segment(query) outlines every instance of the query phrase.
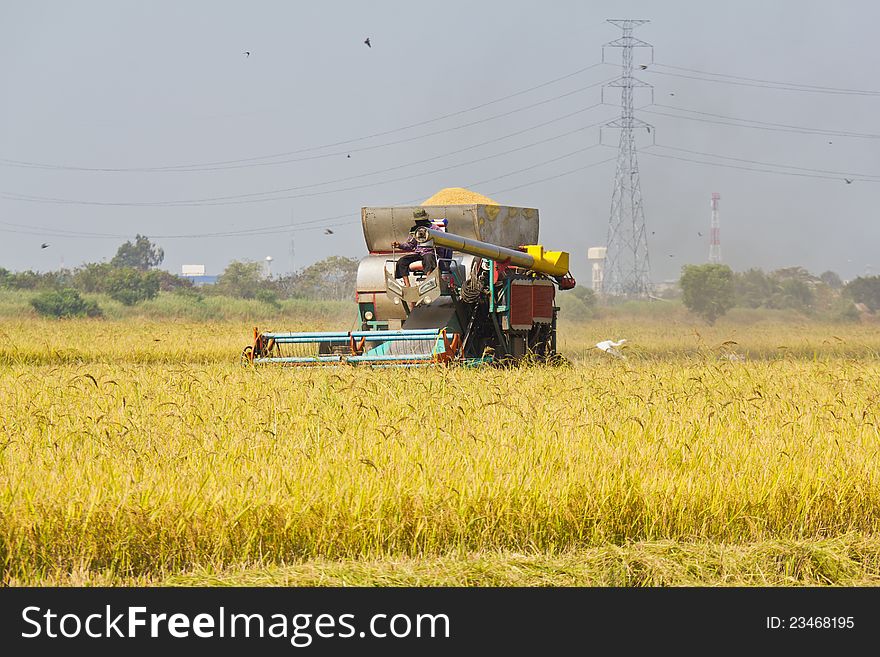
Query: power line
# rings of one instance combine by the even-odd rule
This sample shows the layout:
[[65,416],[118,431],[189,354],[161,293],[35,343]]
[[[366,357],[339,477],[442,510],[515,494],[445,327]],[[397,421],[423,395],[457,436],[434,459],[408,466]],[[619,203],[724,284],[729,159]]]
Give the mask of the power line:
[[281,194],[302,188],[288,188],[237,195],[170,201],[136,202],[117,202],[68,199],[2,192],[3,197],[11,200],[68,205],[79,205],[121,207],[183,207],[229,205],[280,201],[350,191],[401,181],[454,169],[507,155],[581,132],[599,125],[604,121],[600,121],[518,147],[465,162],[438,168],[427,171],[365,184],[327,190],[265,198],[260,198],[272,194]]
[[567,75],[513,94],[488,102],[441,116],[402,127],[340,142],[269,155],[196,164],[172,165],[156,167],[90,167],[33,162],[3,158],[0,158],[0,164],[13,167],[71,171],[112,173],[159,173],[178,172],[182,173],[214,171],[261,166],[273,166],[342,156],[355,152],[363,152],[414,141],[478,125],[547,104],[605,84],[604,80],[518,108],[488,117],[436,131],[370,146],[305,157],[269,162],[260,161],[301,154],[358,142],[410,129],[476,110],[527,93],[570,77],[601,65],[597,63]]
[[[492,196],[551,181],[583,171],[615,160],[617,158],[606,158],[606,159],[575,168],[564,172],[511,187],[487,192]],[[320,226],[315,226],[307,229],[319,229],[327,226],[332,227],[352,224],[358,222],[360,218],[328,224],[324,222],[347,217],[350,213],[331,217],[309,220],[309,222],[322,222]],[[464,187],[473,187],[505,177],[509,177],[551,162],[563,159],[566,155],[543,163],[512,172],[487,180],[468,183]],[[276,226],[257,229],[243,236],[277,234],[289,231],[290,224],[281,224]],[[156,235],[154,239],[165,238],[212,237],[222,237],[228,235],[219,233],[209,233],[196,235]],[[395,205],[406,205],[418,203],[420,199],[409,199],[392,204]],[[229,235],[241,236],[241,232]]]
[[880,179],[880,174],[868,174],[834,170],[830,170],[798,166],[794,165],[770,163],[751,159],[728,156],[663,145],[661,144],[656,144],[657,147],[701,156],[710,157],[757,165],[783,168],[814,173],[829,174],[839,176],[845,176],[862,180],[877,178]]
[[[23,229],[46,231],[53,231],[52,235],[61,237],[65,236],[64,233],[69,233],[71,237],[91,237],[102,238],[106,237],[121,238],[127,237],[127,235],[106,233],[91,232],[85,231],[77,231],[66,229],[54,229],[46,227],[38,226],[31,224],[22,224],[4,221],[0,221],[0,225]],[[6,231],[10,233],[15,231]]]
[[[341,214],[310,219],[295,223],[288,223],[231,231],[182,234],[152,234],[151,239],[175,239],[229,237],[244,237],[287,233],[293,231],[318,230],[328,226],[347,225],[360,219],[352,219],[338,223],[327,223],[351,217],[351,212]],[[599,143],[545,160],[535,164],[487,179],[468,183],[466,187],[474,187],[532,170],[598,147]],[[94,237],[123,239],[130,238],[132,235],[118,234],[79,234],[74,231],[45,228],[45,232],[35,233],[23,230],[0,229],[0,232],[8,232],[60,237],[80,237],[85,238]],[[547,181],[611,161],[612,158],[581,167],[559,174],[490,193],[496,194],[518,189]],[[418,199],[410,199],[397,204],[408,204],[419,203]]]
[[835,95],[880,96],[880,92],[872,91],[860,91],[856,90],[850,91],[803,87],[791,86],[782,86],[778,83],[770,84],[766,84],[728,79],[721,79],[682,74],[665,71],[649,70],[647,72],[659,75],[671,76],[681,78],[739,86],[774,89],[778,90]]
[[[680,156],[660,153],[644,149],[650,156],[712,166],[749,171],[808,178],[834,180],[840,181],[841,177],[837,176],[818,174],[802,173],[744,166],[724,163],[701,160]],[[869,179],[864,182],[880,182],[880,181]],[[865,180],[861,179],[853,178],[849,180]]]
[[[267,191],[203,199],[194,199],[164,202],[149,202],[160,206],[179,203],[186,204],[241,198],[264,196],[268,195],[302,190],[364,178],[433,161],[475,149],[535,130],[589,111],[601,105],[601,102],[592,105],[511,133],[507,134],[469,146],[451,151],[435,156],[365,173],[333,179],[315,183]],[[7,193],[32,200],[38,199],[47,200],[49,198],[14,193]],[[548,139],[550,141],[581,131],[586,128],[580,128]],[[51,199],[55,202],[61,202],[62,199]]]
[[580,172],[593,167],[610,162],[615,161],[617,157],[611,157],[603,160],[566,171],[558,174],[519,185],[514,187],[487,192],[491,195],[495,195],[518,190],[533,185],[550,181]]
[[700,74],[752,82],[811,89],[819,91],[826,91],[855,94],[868,95],[880,95],[880,91],[859,89],[839,88],[835,87],[778,81],[710,72],[666,64],[658,62],[653,62],[651,66],[656,66]]
[[[657,103],[653,106],[718,118],[730,120],[722,121],[685,116],[645,109],[647,113],[675,118],[736,127],[805,134],[818,134],[831,136],[876,139],[880,138],[880,134],[850,132],[790,125],[734,117]],[[758,125],[743,125],[732,121],[753,123]]]

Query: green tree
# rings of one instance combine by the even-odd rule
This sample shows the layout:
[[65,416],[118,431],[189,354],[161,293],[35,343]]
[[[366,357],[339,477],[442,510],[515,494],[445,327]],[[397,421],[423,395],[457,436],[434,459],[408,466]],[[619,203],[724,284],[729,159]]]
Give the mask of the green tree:
[[869,276],[865,277],[858,277],[848,283],[844,289],[844,293],[855,302],[864,304],[873,312],[880,310],[880,276]]
[[266,282],[262,274],[262,263],[253,261],[246,262],[234,261],[227,266],[219,277],[215,286],[215,291],[225,295],[249,299],[256,298],[260,290],[266,288]]
[[734,285],[736,305],[752,308],[758,308],[766,304],[767,300],[772,296],[775,285],[773,279],[766,274],[760,269],[752,268],[743,272],[735,273],[734,278]]
[[160,277],[156,271],[146,272],[129,267],[112,269],[105,282],[105,288],[110,297],[128,306],[135,305],[140,302],[152,299],[158,295],[160,286]]
[[193,281],[183,276],[179,276],[165,270],[155,270],[155,274],[158,278],[160,286],[160,291],[169,292],[184,290],[192,290],[194,287]]
[[727,265],[715,264],[706,264],[702,265],[684,265],[679,284],[682,290],[683,303],[688,309],[702,317],[710,324],[714,324],[718,317],[723,316],[728,310],[734,306],[734,277],[733,272]]
[[824,272],[819,276],[820,280],[831,288],[831,289],[838,290],[843,287],[843,283],[839,275],[833,271],[829,270]]
[[14,272],[10,274],[6,282],[7,286],[14,289],[33,290],[41,288],[50,287],[44,285],[43,276],[39,273],[32,270]]
[[102,315],[101,310],[95,301],[82,299],[76,289],[68,288],[58,290],[47,290],[31,300],[32,307],[41,315],[58,318],[83,316],[98,317]]
[[769,299],[767,300],[765,305],[770,308],[781,309],[808,310],[813,306],[814,300],[814,293],[808,282],[798,278],[788,278],[778,282],[776,289]]
[[134,244],[130,240],[120,246],[110,264],[114,267],[129,267],[142,271],[146,271],[159,265],[164,259],[164,250],[153,244],[147,237],[137,234]]
[[359,264],[359,259],[339,256],[330,256],[303,269],[290,276],[279,279],[276,284],[279,289],[285,296],[329,300],[348,300],[353,298],[355,292],[357,272]]
[[793,309],[801,311],[807,311],[812,310],[815,302],[814,288],[822,282],[819,278],[811,274],[802,267],[796,266],[776,270],[769,274],[774,283],[773,295],[765,302],[765,307],[780,309]]
[[102,293],[107,291],[107,282],[114,268],[108,263],[86,263],[75,270],[73,276],[73,286],[83,292],[92,293]]

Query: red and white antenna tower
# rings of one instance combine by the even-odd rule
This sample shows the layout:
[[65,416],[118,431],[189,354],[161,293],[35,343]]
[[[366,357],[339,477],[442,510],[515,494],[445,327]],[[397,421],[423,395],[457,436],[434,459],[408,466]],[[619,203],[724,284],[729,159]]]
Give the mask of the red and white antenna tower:
[[721,263],[720,229],[719,222],[719,206],[720,194],[714,191],[711,196],[711,201],[710,205],[711,209],[710,239],[709,256],[709,263]]

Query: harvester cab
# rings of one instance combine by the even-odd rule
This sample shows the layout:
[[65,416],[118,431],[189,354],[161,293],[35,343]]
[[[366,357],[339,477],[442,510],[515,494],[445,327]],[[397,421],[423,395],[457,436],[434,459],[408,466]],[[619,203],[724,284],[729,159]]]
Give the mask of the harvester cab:
[[[550,360],[557,356],[556,336],[558,307],[555,302],[556,289],[567,290],[576,284],[569,272],[569,253],[545,250],[538,242],[538,213],[536,209],[484,204],[362,208],[362,224],[368,254],[358,265],[356,291],[359,330],[335,332],[277,333],[254,331],[254,341],[242,351],[242,364],[320,365],[338,363],[404,366],[457,363],[468,365],[517,362],[527,358]],[[433,243],[438,265],[427,273],[412,264],[403,283],[394,277],[397,260],[402,254],[393,245],[406,238],[415,213],[425,211],[434,223],[416,228],[418,242]]]

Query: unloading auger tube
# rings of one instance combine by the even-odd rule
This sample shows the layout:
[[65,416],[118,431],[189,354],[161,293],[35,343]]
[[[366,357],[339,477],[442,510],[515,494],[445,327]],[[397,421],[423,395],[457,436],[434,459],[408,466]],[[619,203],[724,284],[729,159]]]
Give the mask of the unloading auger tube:
[[517,250],[461,236],[424,227],[420,227],[415,234],[417,241],[423,241],[429,239],[433,240],[435,246],[446,247],[464,253],[477,256],[556,277],[564,277],[569,275],[568,266],[568,253],[544,251],[542,245],[528,245],[523,247],[525,251]]
[[451,259],[444,253],[433,272],[411,271],[405,280],[395,279],[395,263],[402,253],[376,249],[360,262],[357,293],[359,330],[304,333],[261,332],[255,328],[253,343],[242,350],[243,365],[279,364],[286,366],[345,364],[378,367],[398,366],[510,364],[524,362],[559,362],[556,341],[558,307],[555,302],[556,289],[567,290],[576,285],[568,270],[569,254],[561,251],[545,251],[542,245],[530,244],[514,248],[421,226],[415,232],[418,242],[432,241],[439,255],[444,248],[452,251]]

